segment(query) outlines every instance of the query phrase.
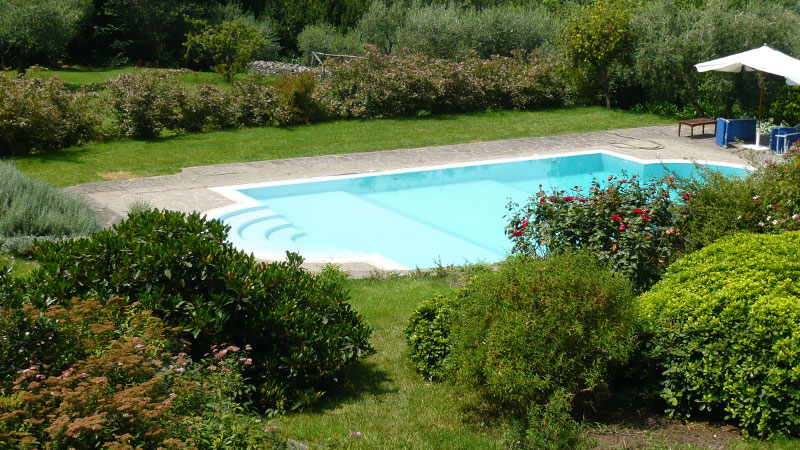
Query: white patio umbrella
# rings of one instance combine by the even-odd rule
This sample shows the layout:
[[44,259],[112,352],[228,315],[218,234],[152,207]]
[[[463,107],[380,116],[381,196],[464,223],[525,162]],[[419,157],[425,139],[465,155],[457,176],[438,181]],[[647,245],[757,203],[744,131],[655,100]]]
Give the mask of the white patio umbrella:
[[[768,73],[785,77],[787,85],[800,85],[800,61],[785,54],[769,47],[765,44],[761,47],[721,58],[697,64],[695,66],[699,73],[712,70],[727,72],[755,71],[759,73],[760,83],[760,93],[758,121],[761,121],[762,113],[764,82],[764,74]],[[756,133],[756,148],[758,145],[759,133]]]

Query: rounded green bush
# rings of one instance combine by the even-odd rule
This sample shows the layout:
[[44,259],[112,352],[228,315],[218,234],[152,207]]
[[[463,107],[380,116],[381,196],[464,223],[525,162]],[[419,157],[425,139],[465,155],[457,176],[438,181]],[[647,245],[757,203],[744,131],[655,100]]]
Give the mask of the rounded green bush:
[[454,298],[437,295],[423,302],[412,315],[405,329],[405,334],[411,361],[416,370],[426,378],[430,380],[441,380],[444,375],[444,362],[450,351],[450,345],[449,334],[452,322],[454,303]]
[[645,330],[652,335],[649,351],[663,372],[661,396],[668,402],[669,412],[688,415],[696,411],[723,412],[747,432],[764,437],[779,435],[797,435],[800,430],[800,280],[800,231],[775,235],[739,234],[724,238],[672,265],[663,279],[639,299],[639,307]]
[[226,343],[252,349],[252,382],[258,386],[262,406],[278,409],[289,409],[308,405],[319,397],[342,369],[373,351],[368,341],[372,330],[348,302],[348,292],[342,278],[326,271],[316,276],[300,268],[302,257],[288,253],[287,261],[265,264],[235,249],[225,239],[230,228],[215,220],[209,220],[197,213],[189,215],[180,212],[149,210],[131,214],[126,221],[82,239],[40,243],[35,252],[41,267],[33,275],[25,293],[36,307],[68,302],[74,297],[105,299],[116,296],[141,304],[170,326],[180,328],[190,342],[192,357],[200,357],[215,344]]
[[453,310],[454,318],[450,336],[452,346],[447,361],[448,377],[459,383],[475,388],[494,404],[516,414],[525,414],[530,405],[546,403],[555,389],[562,389],[569,395],[604,384],[607,367],[614,361],[624,361],[631,350],[633,341],[632,288],[628,279],[608,271],[589,254],[562,254],[542,259],[514,257],[501,264],[498,270],[473,278],[459,295],[458,307]]

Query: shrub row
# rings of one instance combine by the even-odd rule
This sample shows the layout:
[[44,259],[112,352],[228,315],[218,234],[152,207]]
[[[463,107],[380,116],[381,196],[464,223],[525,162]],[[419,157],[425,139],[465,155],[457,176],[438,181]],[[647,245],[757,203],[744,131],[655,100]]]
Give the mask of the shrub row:
[[14,156],[28,154],[35,151],[46,152],[96,139],[100,132],[101,118],[91,106],[92,96],[88,94],[69,92],[59,78],[54,77],[45,79],[20,77],[16,78],[0,74],[0,156]]
[[86,238],[37,244],[35,255],[41,267],[21,286],[4,277],[3,308],[20,308],[29,303],[40,310],[52,305],[70,306],[72,297],[95,298],[103,302],[116,295],[150,310],[169,327],[178,327],[191,344],[191,354],[197,359],[216,344],[226,343],[243,348],[252,344],[252,367],[248,372],[260,403],[266,408],[289,409],[309,405],[323,394],[326,385],[345,367],[372,351],[368,341],[371,331],[359,314],[350,308],[341,276],[333,270],[314,276],[300,268],[301,257],[291,254],[286,262],[263,264],[236,250],[225,241],[229,228],[216,221],[208,221],[197,214],[187,215],[175,212],[149,210],[131,214],[126,221]]
[[494,57],[487,61],[474,57],[464,62],[437,59],[416,54],[385,56],[373,50],[367,53],[366,59],[342,63],[333,63],[328,69],[328,76],[322,79],[312,95],[329,117],[350,118],[361,118],[415,115],[423,113],[446,113],[494,108],[502,109],[506,108],[525,109],[562,105],[569,100],[569,87],[563,84],[558,74],[563,68],[555,61],[535,52],[530,54],[516,53],[511,57]]

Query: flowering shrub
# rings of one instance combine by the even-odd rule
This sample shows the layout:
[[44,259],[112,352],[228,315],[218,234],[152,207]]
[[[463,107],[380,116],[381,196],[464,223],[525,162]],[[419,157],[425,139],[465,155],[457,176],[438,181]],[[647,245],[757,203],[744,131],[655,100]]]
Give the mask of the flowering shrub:
[[122,74],[108,83],[112,112],[122,135],[129,137],[137,137],[150,138],[159,136],[163,129],[177,129],[181,118],[181,111],[186,99],[186,90],[178,79],[177,75],[180,71],[168,70],[142,70],[127,74]]
[[[120,449],[147,448],[208,448],[206,435],[191,425],[214,420],[220,409],[228,411],[229,421],[216,427],[216,436],[223,436],[236,447],[243,442],[257,444],[256,448],[267,448],[280,443],[276,434],[267,431],[253,432],[258,429],[252,417],[241,412],[245,409],[234,400],[247,388],[242,372],[249,360],[244,349],[233,346],[214,349],[214,354],[199,363],[192,363],[186,353],[176,353],[181,343],[175,340],[174,331],[164,327],[163,323],[136,304],[124,305],[121,299],[113,299],[104,305],[94,300],[75,299],[70,309],[54,305],[41,312],[28,306],[12,312],[22,314],[32,319],[22,329],[41,336],[44,330],[50,337],[38,343],[42,350],[51,355],[65,348],[71,351],[58,356],[64,364],[55,365],[31,351],[29,365],[19,370],[8,395],[0,399],[0,440],[20,448],[65,448],[90,449],[99,446]],[[53,346],[65,336],[70,336],[69,346]],[[0,321],[0,333],[6,336],[10,329]],[[41,328],[41,317],[51,319],[47,328]]]
[[681,228],[693,248],[699,248],[721,237],[736,231],[745,231],[759,233],[778,233],[788,231],[800,230],[800,148],[796,145],[785,154],[769,162],[744,178],[727,178],[717,174],[707,174],[702,181],[690,180],[680,186],[683,191],[688,193],[684,206],[679,210]]
[[92,104],[92,94],[70,92],[57,77],[39,78],[0,76],[0,156],[6,157],[26,154],[38,151],[50,151],[90,141],[97,137],[100,131],[101,118]]
[[671,266],[662,280],[638,299],[645,331],[653,337],[647,349],[663,375],[661,394],[673,414],[689,415],[699,411],[722,413],[749,433],[762,437],[800,434],[800,391],[796,388],[800,382],[800,350],[800,292],[796,286],[800,274],[800,231],[773,235],[737,234],[723,238],[705,248],[683,258]]
[[537,52],[526,55],[517,52],[513,57],[496,57],[486,61],[473,57],[464,62],[437,59],[417,54],[383,55],[373,49],[368,52],[366,59],[340,63],[331,63],[328,69],[329,75],[321,80],[313,97],[331,117],[362,118],[412,115],[423,113],[443,113],[478,110],[488,107],[509,108],[525,108],[561,105],[566,88],[560,79],[554,63]]
[[193,90],[188,91],[180,113],[180,119],[178,127],[189,132],[201,132],[206,130],[234,128],[240,126],[239,120],[239,113],[236,107],[236,98],[230,90],[222,89],[210,84],[200,84]]
[[99,299],[120,296],[131,302],[139,302],[170,326],[179,327],[192,345],[192,355],[197,358],[218,342],[227,342],[240,347],[252,342],[253,375],[252,384],[258,387],[258,398],[268,407],[283,409],[308,405],[322,395],[325,386],[345,367],[373,351],[368,342],[371,329],[349,305],[343,280],[326,272],[315,276],[301,269],[302,258],[290,253],[286,262],[264,264],[232,247],[226,240],[229,227],[196,214],[149,210],[131,214],[126,221],[82,239],[42,243],[36,248],[36,257],[42,267],[34,274],[27,291],[34,305],[68,303],[72,297],[94,297]]
[[253,79],[248,80],[234,82],[233,93],[233,106],[239,126],[264,126],[268,125],[277,126],[288,124],[293,121],[291,106],[280,102],[275,88]]
[[636,176],[609,176],[605,187],[595,178],[586,193],[576,185],[568,196],[565,190],[539,191],[526,205],[509,204],[510,223],[505,230],[514,244],[513,252],[542,256],[549,252],[557,253],[569,250],[588,250],[602,262],[631,279],[638,288],[643,289],[657,281],[682,245],[681,232],[676,226],[677,218],[674,212],[672,195],[675,179],[671,177],[643,182]]

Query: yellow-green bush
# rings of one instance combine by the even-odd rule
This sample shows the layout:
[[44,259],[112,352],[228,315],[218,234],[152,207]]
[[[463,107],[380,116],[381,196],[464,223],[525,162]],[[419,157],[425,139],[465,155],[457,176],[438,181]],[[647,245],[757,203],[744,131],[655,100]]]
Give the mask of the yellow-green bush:
[[640,312],[646,331],[652,335],[649,352],[659,365],[663,374],[661,394],[672,413],[687,415],[697,411],[723,412],[749,433],[763,437],[800,434],[800,292],[800,231],[775,235],[741,234],[726,237],[672,265],[663,279],[639,299]]

